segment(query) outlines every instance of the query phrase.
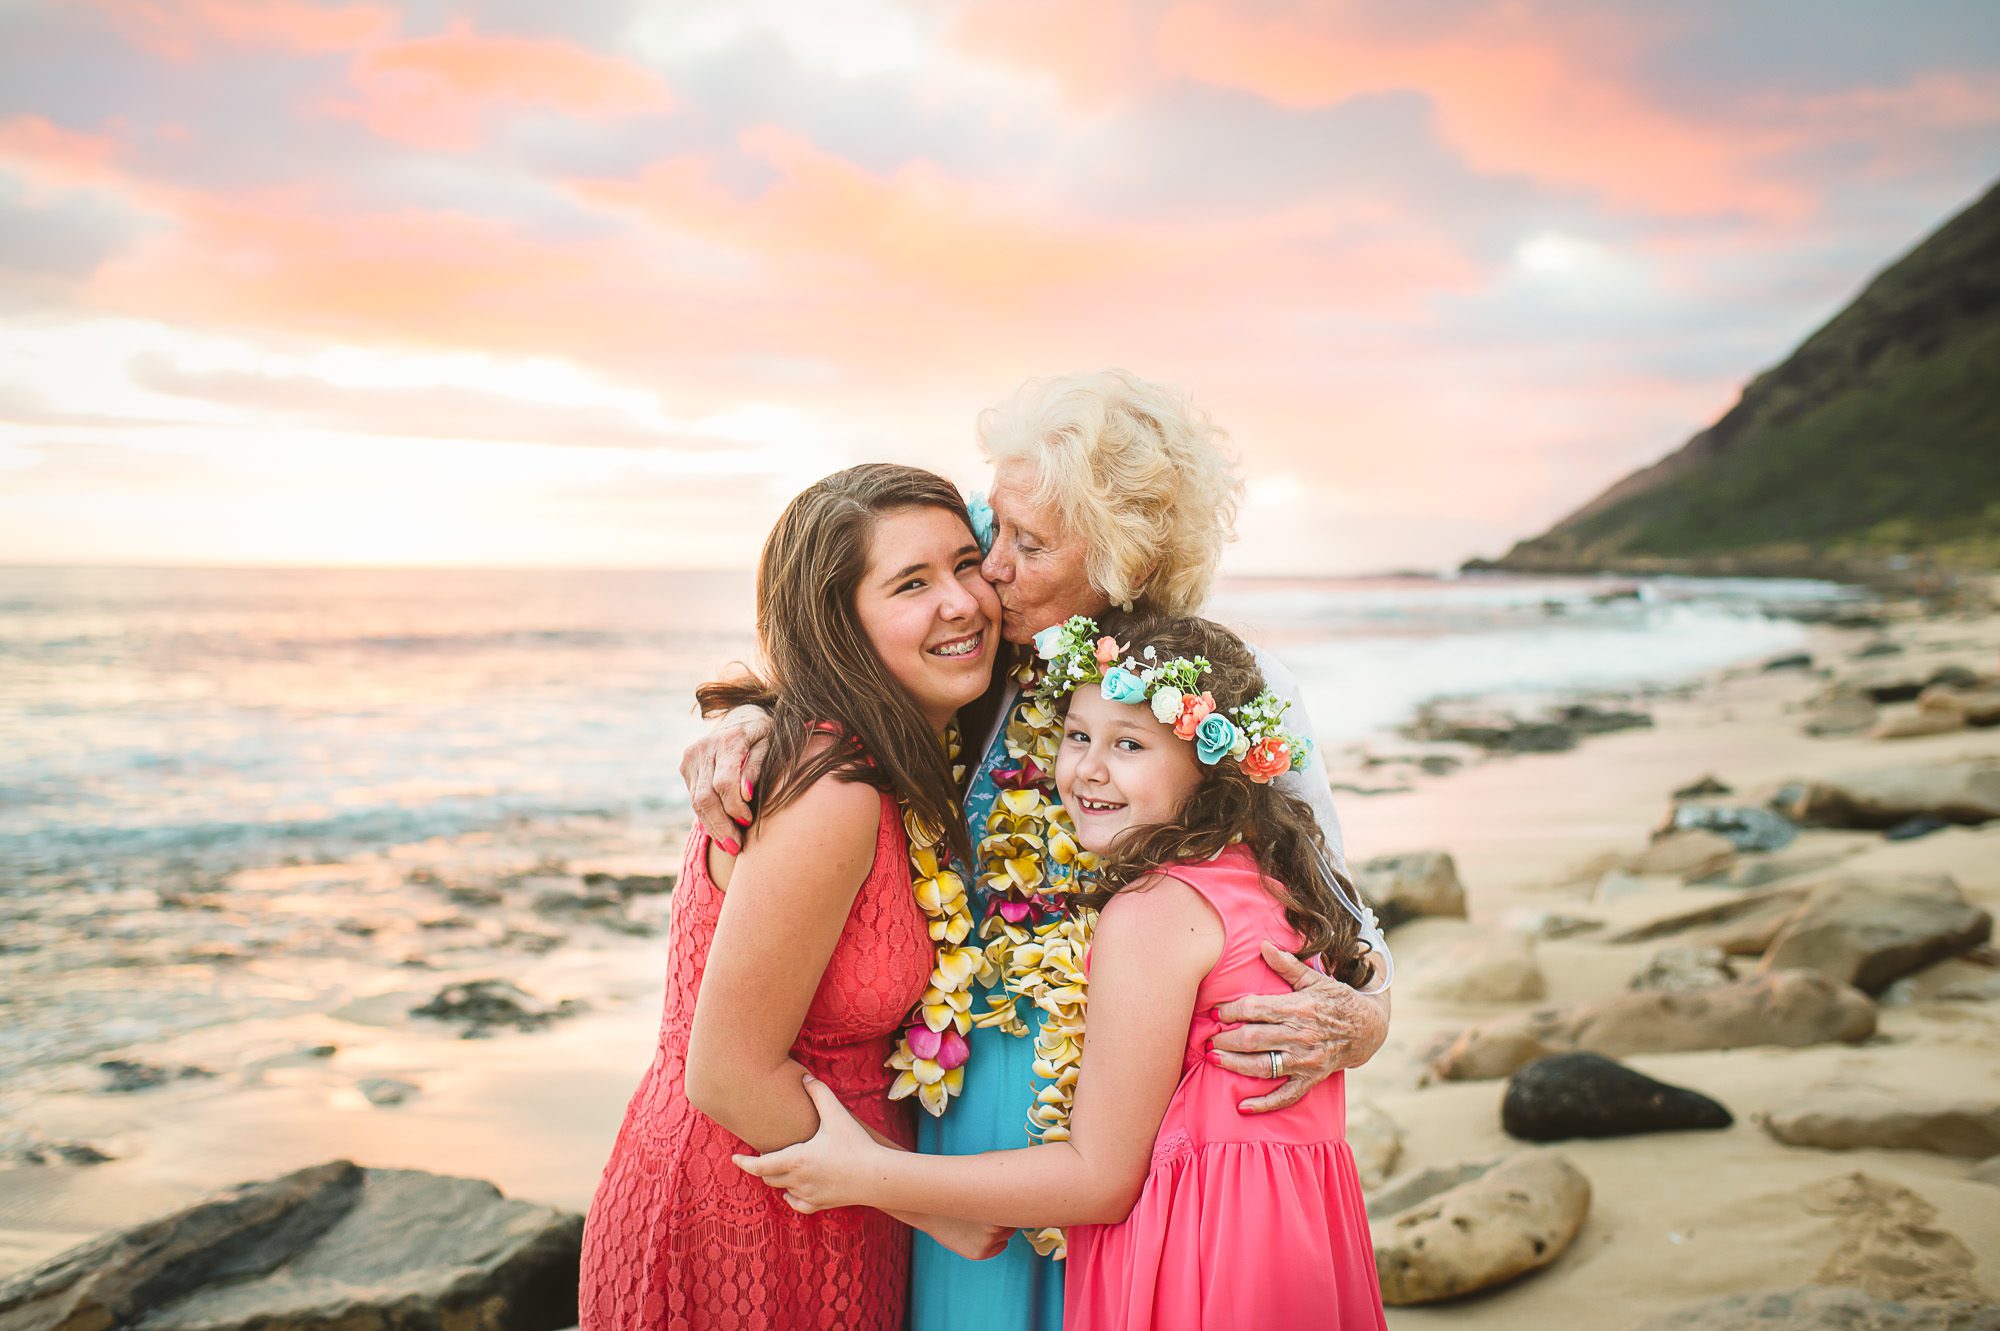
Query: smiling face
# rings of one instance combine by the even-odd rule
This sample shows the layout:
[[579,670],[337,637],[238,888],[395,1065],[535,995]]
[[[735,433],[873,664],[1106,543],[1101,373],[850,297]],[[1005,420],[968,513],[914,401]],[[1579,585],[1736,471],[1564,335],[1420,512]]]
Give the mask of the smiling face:
[[1118,839],[1133,830],[1171,822],[1203,779],[1194,744],[1177,737],[1171,728],[1155,719],[1147,705],[1106,701],[1097,683],[1080,685],[1071,697],[1054,773],[1064,807],[1070,812],[1081,846],[1096,853],[1110,853]]
[[1008,642],[1023,644],[1031,641],[1036,633],[1076,615],[1097,616],[1109,607],[1106,598],[1092,586],[1085,568],[1086,549],[1082,539],[1067,531],[1053,509],[1037,504],[1033,496],[1038,477],[1029,463],[1012,459],[998,466],[988,500],[995,517],[994,544],[982,567],[985,578],[993,584],[1004,612],[1002,632]]
[[963,519],[947,509],[924,507],[894,510],[878,517],[871,535],[868,566],[854,595],[858,621],[884,666],[940,731],[959,708],[976,699],[988,685],[997,649],[1000,609],[997,598],[980,573],[980,551]]

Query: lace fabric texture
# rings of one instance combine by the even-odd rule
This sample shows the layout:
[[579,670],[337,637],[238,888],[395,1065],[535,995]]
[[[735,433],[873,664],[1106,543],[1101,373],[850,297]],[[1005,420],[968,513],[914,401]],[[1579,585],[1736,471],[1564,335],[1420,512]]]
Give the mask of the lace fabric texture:
[[[663,1016],[656,1056],[633,1096],[586,1220],[579,1301],[583,1331],[657,1331],[661,1328],[726,1328],[736,1331],[794,1328],[902,1328],[911,1231],[876,1210],[847,1208],[805,1216],[790,1210],[781,1194],[734,1167],[729,1156],[752,1148],[688,1104],[684,1090],[685,1057],[695,1002],[723,896],[706,871],[708,839],[698,826],[689,839],[675,900]],[[901,814],[893,796],[883,795],[874,865],[857,895],[791,1054],[830,1087],[862,1122],[908,1147],[915,1139],[907,1102],[888,1102],[889,1073],[883,1066],[904,1018],[925,988],[935,952],[912,890]]]

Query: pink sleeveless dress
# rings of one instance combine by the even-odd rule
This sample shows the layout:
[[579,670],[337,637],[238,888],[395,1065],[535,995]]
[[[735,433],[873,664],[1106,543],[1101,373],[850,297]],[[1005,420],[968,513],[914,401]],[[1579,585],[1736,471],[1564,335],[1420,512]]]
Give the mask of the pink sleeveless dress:
[[[801,1216],[786,1205],[781,1193],[735,1167],[728,1157],[752,1148],[690,1105],[683,1088],[691,1018],[723,897],[707,870],[708,837],[698,827],[689,839],[674,903],[664,1010],[656,1055],[632,1099],[585,1223],[579,1298],[583,1331],[663,1331],[667,1328],[729,1328],[733,1331],[823,1328],[901,1331],[905,1307],[911,1231],[877,1210],[854,1207]],[[935,951],[913,892],[905,834],[897,800],[883,793],[874,863],[850,911],[791,1054],[833,1090],[860,1121],[907,1147],[915,1143],[908,1103],[887,1100],[891,1074],[884,1067],[904,1018],[927,985]]]
[[1180,1081],[1163,1120],[1141,1195],[1127,1219],[1117,1224],[1071,1228],[1065,1290],[1067,1331],[1269,1331],[1276,1328],[1383,1331],[1386,1325],[1359,1180],[1345,1130],[1344,1073],[1335,1073],[1288,1109],[1260,1115],[1242,1114],[1237,1103],[1277,1085],[1224,1070],[1206,1060],[1206,1040],[1224,1028],[1209,1013],[1218,1004],[1243,994],[1289,992],[1289,986],[1260,959],[1259,942],[1266,938],[1290,948],[1301,940],[1263,884],[1253,854],[1239,844],[1209,862],[1172,866],[1163,871],[1199,890],[1221,916],[1225,934],[1222,954],[1199,988]]

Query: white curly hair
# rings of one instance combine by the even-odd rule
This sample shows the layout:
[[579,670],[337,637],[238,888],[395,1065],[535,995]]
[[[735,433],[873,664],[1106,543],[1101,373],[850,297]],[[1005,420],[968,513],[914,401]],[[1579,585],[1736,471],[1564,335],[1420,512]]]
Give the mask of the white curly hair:
[[1226,435],[1180,391],[1114,369],[1029,381],[978,418],[980,448],[991,463],[1026,462],[1037,477],[1034,502],[1058,513],[1067,530],[1084,540],[1087,577],[1108,602],[1178,615],[1196,612],[1211,591],[1223,545],[1234,537],[1233,525],[1243,489],[1234,460],[1223,448]]

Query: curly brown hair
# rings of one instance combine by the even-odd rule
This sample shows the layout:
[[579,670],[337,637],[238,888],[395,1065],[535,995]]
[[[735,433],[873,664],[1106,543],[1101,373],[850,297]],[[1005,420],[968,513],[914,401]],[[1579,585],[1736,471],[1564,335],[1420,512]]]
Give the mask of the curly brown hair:
[[[1354,986],[1364,984],[1371,971],[1357,922],[1341,899],[1357,900],[1354,886],[1329,852],[1315,814],[1308,802],[1273,783],[1255,783],[1234,760],[1201,767],[1201,780],[1169,821],[1125,835],[1100,865],[1098,889],[1082,898],[1084,904],[1098,905],[1165,865],[1211,859],[1239,834],[1255,854],[1265,884],[1303,940],[1301,958],[1319,958],[1326,973]],[[1267,687],[1250,648],[1227,628],[1201,617],[1112,613],[1105,616],[1099,627],[1136,654],[1151,646],[1159,659],[1204,657],[1212,668],[1200,681],[1223,713],[1244,705]]]

